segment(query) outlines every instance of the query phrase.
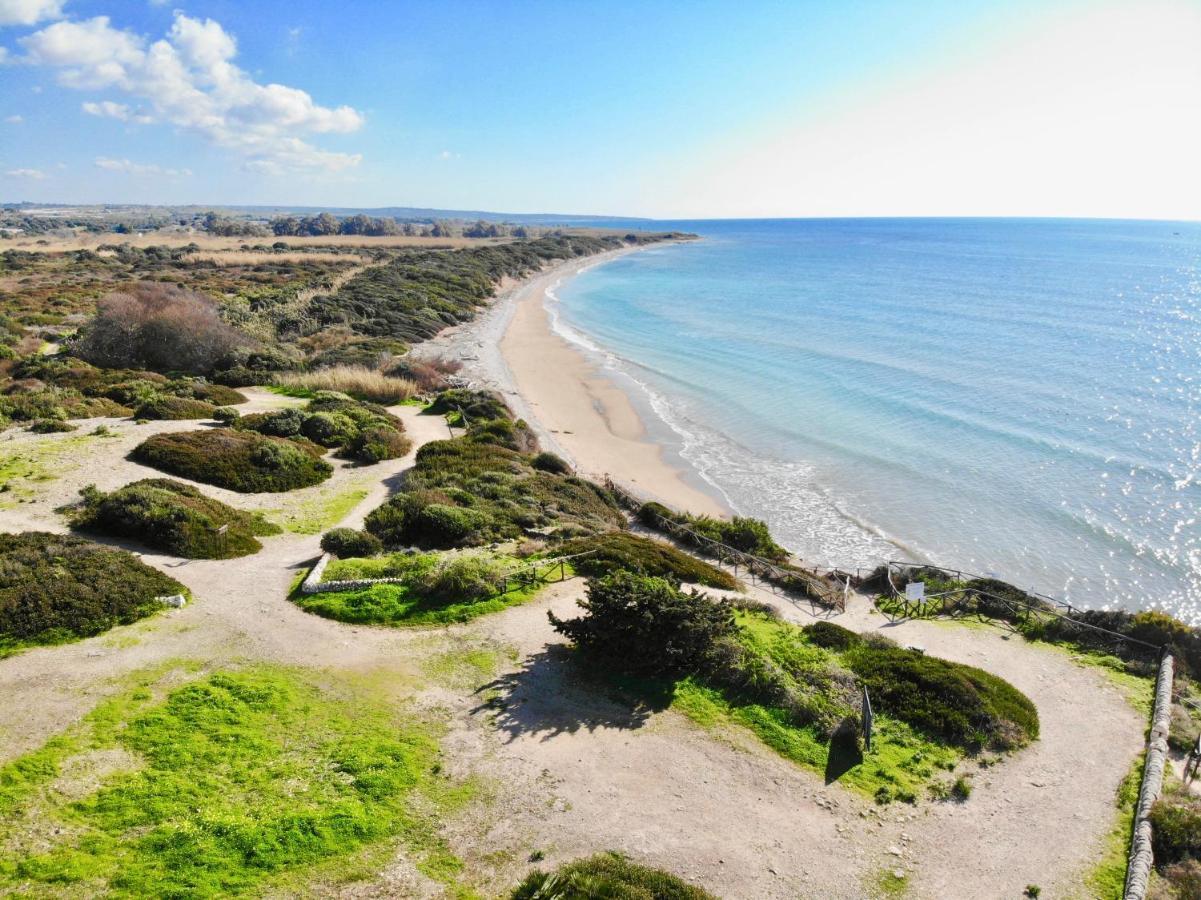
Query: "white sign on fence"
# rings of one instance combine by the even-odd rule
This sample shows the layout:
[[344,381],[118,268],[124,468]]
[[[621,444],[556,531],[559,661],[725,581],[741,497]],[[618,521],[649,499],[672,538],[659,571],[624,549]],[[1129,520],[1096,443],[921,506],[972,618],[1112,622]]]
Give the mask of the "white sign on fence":
[[925,599],[925,583],[920,581],[918,582],[907,582],[905,591],[907,599],[920,602]]

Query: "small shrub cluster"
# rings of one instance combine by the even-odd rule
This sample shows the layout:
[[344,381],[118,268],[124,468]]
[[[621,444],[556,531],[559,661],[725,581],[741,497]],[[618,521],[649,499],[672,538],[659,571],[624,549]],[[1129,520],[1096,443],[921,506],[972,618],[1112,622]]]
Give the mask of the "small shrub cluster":
[[461,424],[464,415],[468,424],[503,419],[511,419],[512,415],[502,397],[497,392],[462,388],[443,391],[437,395],[427,409],[428,413],[446,416],[454,424]]
[[134,413],[134,418],[152,420],[176,420],[213,419],[217,407],[205,401],[181,397],[159,395],[139,405]]
[[1201,799],[1181,790],[1167,793],[1153,806],[1150,816],[1153,855],[1156,865],[1161,868],[1191,860],[1201,862]]
[[451,377],[458,373],[462,368],[461,362],[439,358],[429,359],[414,359],[407,355],[392,360],[383,367],[383,373],[390,377],[405,379],[414,383],[419,391],[426,394],[436,393],[447,388]]
[[373,535],[364,531],[348,528],[335,528],[324,534],[321,539],[320,546],[323,551],[339,558],[370,557],[379,554],[383,549],[382,543]]
[[610,492],[584,479],[534,468],[532,435],[519,441],[531,451],[526,453],[509,445],[516,434],[526,434],[523,424],[514,422],[503,402],[489,394],[476,392],[444,392],[431,406],[449,413],[474,403],[482,412],[502,414],[494,420],[473,420],[468,435],[426,444],[417,453],[415,467],[409,472],[402,490],[367,516],[366,527],[389,547],[414,546],[443,549],[519,539],[529,533],[555,533],[563,537],[610,530],[626,522]]
[[126,551],[109,548],[77,537],[31,532],[19,534],[0,534],[0,652],[27,644],[53,643],[95,635],[121,624],[128,624],[162,609],[157,597],[187,592],[178,582],[148,566]]
[[616,531],[571,540],[565,543],[555,552],[560,555],[591,554],[573,561],[576,572],[591,577],[601,576],[617,570],[667,578],[677,582],[696,584],[732,591],[740,586],[732,575],[663,542],[624,532]]
[[329,477],[333,468],[320,458],[321,448],[314,445],[251,432],[221,429],[160,434],[152,436],[133,449],[131,459],[175,475],[245,493],[286,491],[317,484]]
[[716,900],[712,895],[670,873],[636,864],[618,853],[604,853],[565,864],[552,873],[531,872],[512,893],[511,900],[594,900],[601,897],[624,900]]
[[192,486],[168,479],[144,479],[105,494],[90,486],[82,490],[83,503],[72,518],[75,527],[117,537],[132,538],[158,550],[186,558],[223,559],[239,557],[257,552],[262,546],[256,537],[278,533],[280,529],[256,515],[241,511],[206,496]]
[[405,434],[403,423],[381,406],[351,399],[344,394],[323,391],[315,394],[305,409],[292,408],[240,416],[231,421],[232,428],[244,431],[255,431],[272,437],[300,438],[328,448],[340,448],[342,455],[369,464],[405,456],[413,445]]

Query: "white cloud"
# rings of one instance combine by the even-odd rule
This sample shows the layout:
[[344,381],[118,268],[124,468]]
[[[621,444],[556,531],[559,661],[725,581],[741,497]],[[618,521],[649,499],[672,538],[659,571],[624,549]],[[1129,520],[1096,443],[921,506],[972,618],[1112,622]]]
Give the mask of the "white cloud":
[[0,65],[1,65],[7,62],[9,53],[8,49],[4,47],[0,47]]
[[154,121],[153,117],[141,112],[135,112],[127,105],[108,100],[97,102],[87,101],[82,104],[82,111],[94,116],[111,118],[124,122],[132,122],[140,124],[146,124]]
[[6,177],[39,180],[45,179],[48,177],[46,173],[38,169],[32,168],[18,168],[9,170],[4,173]]
[[62,7],[65,0],[0,0],[0,26],[11,25],[33,25],[43,20],[58,18],[62,15]]
[[237,52],[236,40],[212,19],[199,20],[177,11],[168,36],[150,44],[132,32],[113,28],[105,15],[80,22],[58,22],[22,39],[28,64],[58,67],[60,83],[76,89],[113,89],[142,102],[147,109],[134,113],[129,105],[112,100],[85,103],[86,113],[129,121],[159,121],[169,123],[243,156],[247,169],[272,174],[294,171],[338,171],[358,164],[361,155],[323,150],[304,140],[309,134],[346,134],[360,129],[363,115],[349,106],[329,107],[318,105],[306,91],[279,84],[259,84],[233,62]]
[[4,121],[8,124],[21,124],[24,120],[22,115],[16,114],[5,117]]
[[191,170],[185,168],[181,169],[166,168],[153,164],[136,163],[128,159],[119,159],[103,157],[98,157],[94,162],[96,167],[109,171],[119,172],[132,175],[141,176],[187,177],[192,175]]

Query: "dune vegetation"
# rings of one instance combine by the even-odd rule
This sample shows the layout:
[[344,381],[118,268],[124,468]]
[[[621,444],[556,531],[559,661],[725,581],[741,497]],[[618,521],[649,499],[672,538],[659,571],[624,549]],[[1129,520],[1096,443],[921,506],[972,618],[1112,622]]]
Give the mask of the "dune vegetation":
[[549,873],[538,871],[531,872],[512,893],[511,900],[540,900],[553,897],[559,900],[591,900],[595,898],[627,898],[631,900],[715,900],[712,894],[690,884],[670,873],[637,864],[619,853],[604,853],[568,863]]
[[207,430],[156,434],[146,439],[131,452],[132,459],[174,475],[244,493],[288,491],[317,484],[330,477],[333,468],[320,457],[325,451],[316,444],[263,435],[256,432],[227,429]]
[[130,553],[97,544],[78,537],[36,532],[0,535],[0,657],[20,648],[40,644],[55,644],[97,635],[118,625],[129,624],[163,609],[160,597],[188,593],[178,582],[141,562]]
[[110,536],[134,539],[151,548],[186,558],[221,559],[240,557],[258,552],[262,546],[257,537],[279,533],[281,529],[257,515],[238,510],[205,495],[193,486],[169,479],[143,479],[106,494],[89,486],[82,491],[82,502],[71,518],[76,528]]
[[351,399],[347,395],[331,391],[315,392],[304,409],[291,408],[230,418],[233,429],[310,442],[325,448],[337,448],[342,456],[368,464],[401,457],[408,453],[412,445],[400,420],[378,404]]

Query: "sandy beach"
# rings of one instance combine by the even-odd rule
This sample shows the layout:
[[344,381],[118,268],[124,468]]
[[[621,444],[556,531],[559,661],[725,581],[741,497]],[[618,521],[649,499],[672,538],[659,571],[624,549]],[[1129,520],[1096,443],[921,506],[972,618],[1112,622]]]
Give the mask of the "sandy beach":
[[600,478],[607,474],[639,495],[694,513],[729,515],[728,507],[696,477],[667,461],[663,448],[648,437],[646,426],[627,393],[608,376],[601,365],[554,331],[546,307],[547,291],[585,268],[635,250],[631,249],[568,261],[521,282],[505,286],[491,307],[471,322],[449,330],[417,348],[422,355],[460,359],[464,365],[464,375],[477,384],[499,390],[517,413],[532,425],[543,444],[569,459],[581,473]]

